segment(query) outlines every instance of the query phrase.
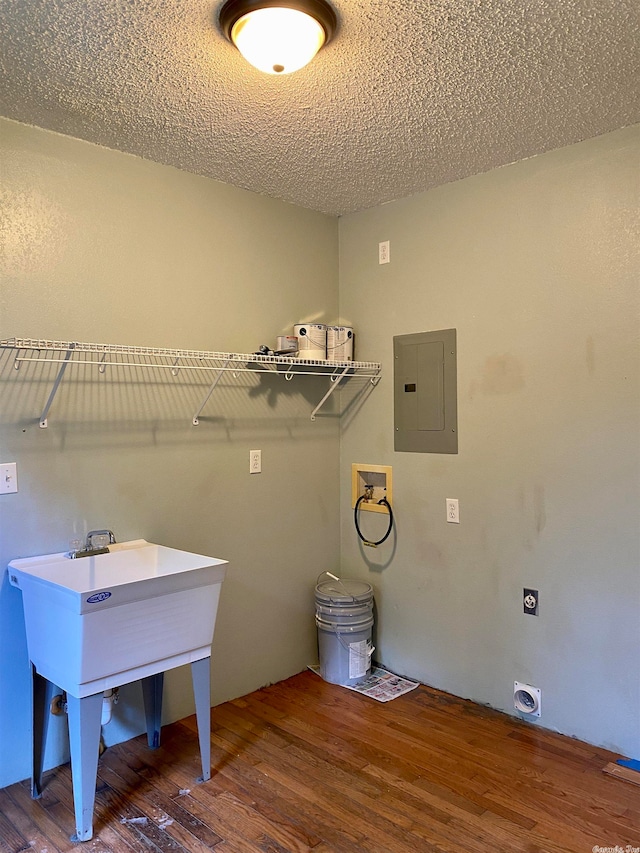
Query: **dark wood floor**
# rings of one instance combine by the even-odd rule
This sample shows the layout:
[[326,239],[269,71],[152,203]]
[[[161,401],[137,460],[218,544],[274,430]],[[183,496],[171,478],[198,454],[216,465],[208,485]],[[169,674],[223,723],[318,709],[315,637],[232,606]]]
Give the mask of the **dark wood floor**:
[[[194,782],[199,772],[195,718],[164,727],[162,747],[151,752],[144,736],[108,749],[100,760],[93,840],[83,846],[94,853],[206,853],[279,853],[283,851],[348,852],[441,851],[460,853],[557,853],[561,851],[587,853],[595,848],[640,848],[640,787],[606,776],[601,769],[618,755],[557,735],[423,686],[385,705],[326,683],[310,672],[304,673],[212,710],[213,779],[201,785]],[[48,772],[42,800],[31,801],[26,781],[0,790],[0,851],[7,852],[63,853],[80,847],[68,841],[74,828],[69,767]]]

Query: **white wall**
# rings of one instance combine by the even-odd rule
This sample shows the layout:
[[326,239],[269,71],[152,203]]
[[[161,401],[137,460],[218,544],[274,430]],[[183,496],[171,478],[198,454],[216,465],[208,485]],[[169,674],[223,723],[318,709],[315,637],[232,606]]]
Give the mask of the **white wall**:
[[[342,573],[370,579],[377,591],[377,653],[387,666],[453,693],[511,712],[514,679],[542,688],[542,725],[636,756],[640,755],[640,396],[638,212],[638,149],[639,125],[397,202],[342,218],[340,225],[340,292],[342,320],[357,326],[359,358],[383,360],[384,379],[359,416],[344,428],[341,444]],[[392,336],[454,327],[458,335],[459,454],[452,456],[393,452]],[[393,465],[397,539],[374,551],[358,545],[350,510],[350,463]],[[524,616],[521,599],[524,586],[540,589],[540,616]],[[446,497],[459,498],[461,524],[445,523]],[[378,241],[391,240],[391,264],[378,266]],[[362,518],[371,537],[384,527],[384,518]]]
[[[310,411],[325,391],[324,379],[226,377],[207,405],[200,427],[190,423],[211,379],[108,370],[102,378],[95,369],[69,371],[50,411],[48,430],[39,430],[37,420],[51,388],[52,373],[24,366],[17,375],[11,354],[0,354],[0,461],[18,462],[19,494],[0,497],[0,566],[15,557],[66,550],[70,538],[93,528],[111,527],[120,541],[139,537],[228,559],[230,564],[221,599],[212,662],[213,699],[216,703],[294,674],[316,659],[313,589],[318,573],[339,563],[338,424],[331,412],[311,423]],[[0,259],[0,338],[23,337],[250,353],[302,320],[337,320],[337,220],[99,147],[7,121],[1,121],[4,242]],[[6,574],[0,587],[0,787],[29,775],[28,663],[20,593],[7,585]],[[108,741],[123,740],[144,729],[139,685],[123,689],[115,720],[104,730]],[[168,675],[164,716],[172,721],[193,711],[188,666]],[[66,758],[66,739],[60,719],[54,719],[47,762],[54,764]],[[263,474],[249,475],[249,449],[262,449]]]

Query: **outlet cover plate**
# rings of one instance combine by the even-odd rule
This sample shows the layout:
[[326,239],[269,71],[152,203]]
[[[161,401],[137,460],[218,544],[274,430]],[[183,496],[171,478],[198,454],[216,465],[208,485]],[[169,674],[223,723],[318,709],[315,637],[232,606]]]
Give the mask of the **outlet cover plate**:
[[249,472],[252,474],[256,474],[261,473],[262,469],[261,456],[261,450],[250,450],[250,463]]
[[539,594],[538,590],[528,588],[524,588],[523,593],[523,609],[525,614],[537,616],[539,615]]
[[460,523],[459,508],[459,500],[452,498],[446,498],[446,505],[447,523]]

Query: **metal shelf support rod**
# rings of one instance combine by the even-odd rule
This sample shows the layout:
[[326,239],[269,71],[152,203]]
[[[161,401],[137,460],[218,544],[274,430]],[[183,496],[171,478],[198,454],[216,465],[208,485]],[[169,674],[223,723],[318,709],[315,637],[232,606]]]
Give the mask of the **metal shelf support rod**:
[[315,416],[333,392],[334,392],[350,369],[348,364],[339,375],[331,377],[331,383],[329,389],[311,413],[311,421],[315,421]]
[[44,429],[48,427],[47,416],[52,403],[70,360],[75,344],[71,342],[59,370],[55,381],[39,421],[39,426]]
[[192,419],[192,424],[196,427],[199,423],[199,417],[201,413],[211,396],[229,362],[227,361],[223,367],[218,372],[205,397],[202,403]]

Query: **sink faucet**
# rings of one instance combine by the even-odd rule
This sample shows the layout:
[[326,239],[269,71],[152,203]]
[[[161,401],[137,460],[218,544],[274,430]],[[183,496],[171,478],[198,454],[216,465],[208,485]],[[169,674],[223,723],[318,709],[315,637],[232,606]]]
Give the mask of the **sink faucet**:
[[102,530],[94,530],[89,532],[86,537],[85,548],[78,550],[71,550],[67,555],[69,558],[74,559],[90,556],[95,556],[99,554],[109,553],[109,549],[107,544],[98,545],[94,545],[94,537],[108,537],[108,544],[115,544],[116,540],[112,531],[107,529]]
[[112,531],[107,529],[101,530],[95,530],[91,531],[87,534],[85,546],[85,550],[91,550],[93,547],[93,537],[103,536],[108,536],[108,544],[115,544],[116,540],[114,535]]

